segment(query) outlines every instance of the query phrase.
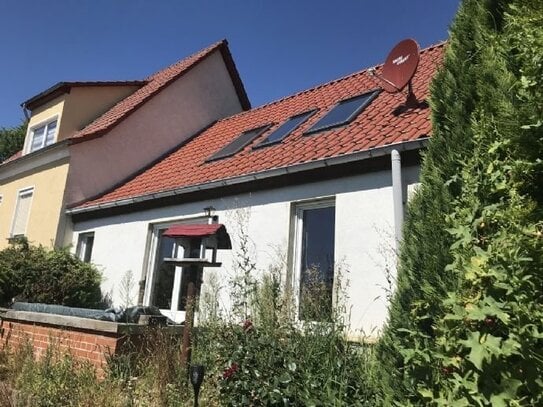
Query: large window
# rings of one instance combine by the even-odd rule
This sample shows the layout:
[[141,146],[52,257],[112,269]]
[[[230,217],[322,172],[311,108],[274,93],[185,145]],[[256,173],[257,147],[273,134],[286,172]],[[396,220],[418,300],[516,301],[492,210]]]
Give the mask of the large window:
[[76,254],[77,257],[81,260],[88,263],[91,261],[93,245],[94,243],[94,232],[83,233],[79,234],[78,239]]
[[51,144],[55,141],[55,137],[57,126],[57,121],[56,119],[43,125],[38,126],[31,129],[31,133],[30,146],[28,150],[29,152],[33,152]]
[[[192,257],[199,258],[200,239],[193,239],[189,248],[179,247],[176,254],[175,249],[175,239],[162,235],[172,223],[153,226],[150,249],[151,253],[146,280],[144,304],[157,306],[163,313],[176,322],[183,322],[186,305],[186,297],[189,281],[201,279],[202,275],[195,275],[199,271],[190,267],[181,267],[164,260],[170,258]],[[203,219],[187,220],[186,223],[201,223]],[[185,254],[185,249],[191,252]]]
[[334,273],[335,229],[335,208],[333,200],[324,201],[297,205],[295,213],[295,253],[294,257],[296,278],[295,286],[298,294],[298,305],[299,319],[307,321],[327,321],[331,319],[333,300]]
[[20,190],[17,197],[17,201],[12,224],[11,233],[11,237],[17,237],[25,235],[32,202],[33,192],[33,188],[25,188],[27,189]]

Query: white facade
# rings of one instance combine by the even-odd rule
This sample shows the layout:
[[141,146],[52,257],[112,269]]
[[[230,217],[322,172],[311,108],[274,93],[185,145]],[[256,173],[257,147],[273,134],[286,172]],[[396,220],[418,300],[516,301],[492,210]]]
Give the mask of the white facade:
[[[386,271],[394,268],[394,216],[391,179],[391,171],[385,170],[365,174],[274,189],[204,201],[194,202],[78,222],[74,223],[73,248],[77,247],[78,235],[94,232],[94,243],[92,251],[92,262],[102,270],[104,275],[103,290],[112,294],[115,303],[121,304],[122,276],[130,269],[136,281],[148,279],[152,272],[155,249],[153,245],[153,232],[158,225],[202,217],[204,207],[213,206],[220,223],[225,224],[231,237],[233,249],[219,251],[217,260],[223,263],[219,269],[205,269],[203,291],[206,287],[206,276],[214,273],[224,287],[234,272],[233,255],[239,250],[239,223],[235,217],[241,213],[247,215],[243,227],[251,240],[253,257],[259,272],[266,272],[270,265],[277,264],[280,256],[291,259],[296,248],[295,235],[296,209],[299,205],[322,200],[335,206],[335,243],[334,257],[336,273],[341,272],[343,280],[348,283],[346,294],[352,336],[376,336],[387,317],[387,290],[391,289]],[[402,172],[404,200],[408,187],[418,183],[419,167],[406,167]],[[289,276],[295,286],[299,277],[294,261],[283,269],[283,277]],[[225,290],[221,296],[224,306],[228,309],[229,295]],[[149,301],[149,291],[144,298]]]

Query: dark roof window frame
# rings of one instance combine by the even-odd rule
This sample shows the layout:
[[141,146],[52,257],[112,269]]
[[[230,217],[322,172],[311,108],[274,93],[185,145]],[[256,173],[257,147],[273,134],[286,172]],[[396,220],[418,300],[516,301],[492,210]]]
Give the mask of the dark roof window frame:
[[[304,136],[311,135],[324,131],[346,125],[350,123],[363,111],[367,108],[380,93],[382,89],[378,88],[342,100],[337,103],[322,117],[310,128],[304,132]],[[358,99],[362,100],[361,104],[346,117],[332,122],[326,123],[326,119],[340,107],[350,102]],[[324,121],[324,124],[318,124]]]
[[247,146],[252,143],[255,139],[261,135],[270,128],[273,124],[267,124],[262,126],[261,126],[250,129],[243,132],[238,136],[223,147],[214,153],[208,158],[204,161],[207,163],[227,158],[232,156],[240,152]]
[[[267,136],[264,140],[252,147],[254,151],[255,150],[266,147],[281,143],[283,140],[299,128],[308,121],[311,117],[315,115],[319,110],[318,108],[314,108],[294,115],[290,117],[279,126],[270,133]],[[281,131],[285,133],[275,139],[271,139],[273,135]],[[292,125],[293,120],[295,122],[293,126]],[[298,119],[302,119],[298,121]]]

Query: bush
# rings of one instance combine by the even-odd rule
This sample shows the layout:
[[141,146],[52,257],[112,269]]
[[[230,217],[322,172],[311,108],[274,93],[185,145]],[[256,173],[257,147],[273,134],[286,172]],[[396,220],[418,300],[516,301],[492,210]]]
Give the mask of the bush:
[[15,298],[30,302],[36,302],[79,307],[94,308],[100,306],[102,296],[100,290],[101,274],[93,265],[83,262],[70,253],[67,249],[60,249],[48,250],[41,246],[30,246],[26,240],[19,240],[0,252],[0,305],[6,306]]
[[[273,273],[266,274],[261,281],[254,282],[250,308],[254,317],[241,323],[232,322],[225,318],[206,322],[198,328],[196,336],[196,348],[193,354],[194,360],[203,364],[208,368],[203,394],[209,399],[220,400],[221,405],[246,406],[285,406],[378,405],[373,378],[376,369],[372,346],[350,342],[345,339],[345,328],[339,307],[335,307],[329,321],[315,323],[307,322],[302,324],[292,317],[293,304],[288,294],[279,288],[279,284]],[[323,304],[315,304],[315,309],[320,309]]]

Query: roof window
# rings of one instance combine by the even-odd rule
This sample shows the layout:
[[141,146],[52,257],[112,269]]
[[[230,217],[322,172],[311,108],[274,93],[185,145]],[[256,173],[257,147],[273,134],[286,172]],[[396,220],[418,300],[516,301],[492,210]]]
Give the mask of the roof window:
[[316,111],[316,110],[306,112],[302,113],[289,118],[289,119],[276,129],[272,132],[260,143],[253,147],[254,149],[264,147],[275,144],[279,143],[286,137],[301,125],[307,121]]
[[343,100],[337,104],[323,117],[308,130],[305,134],[310,134],[348,124],[356,118],[373,100],[378,94],[380,90],[377,90],[354,97]]
[[231,142],[208,158],[206,161],[207,162],[213,161],[229,157],[236,154],[249,144],[255,139],[259,136],[265,131],[271,127],[271,125],[267,125],[244,132],[239,136]]

